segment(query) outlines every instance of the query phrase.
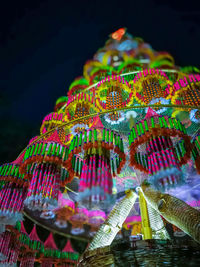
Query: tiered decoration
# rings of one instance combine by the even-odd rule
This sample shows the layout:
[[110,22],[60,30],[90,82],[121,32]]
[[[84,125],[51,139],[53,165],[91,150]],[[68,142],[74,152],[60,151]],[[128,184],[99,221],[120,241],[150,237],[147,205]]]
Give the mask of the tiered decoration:
[[41,209],[45,208],[46,205],[50,204],[55,205],[57,202],[59,189],[61,182],[61,166],[64,166],[68,153],[68,149],[60,140],[57,131],[56,131],[46,139],[44,139],[39,141],[35,140],[34,143],[29,145],[24,156],[23,162],[20,167],[20,172],[27,175],[24,176],[30,179],[30,184],[27,197],[25,202],[30,208]]
[[169,100],[169,89],[167,88],[171,88],[172,84],[168,77],[167,76],[162,70],[154,69],[147,69],[142,72],[137,73],[137,74],[133,80],[133,84],[135,93],[134,96],[138,103],[146,105],[147,104],[154,104],[158,103],[163,104],[167,104],[169,103],[168,98]]
[[27,190],[25,187],[21,187],[12,182],[8,182],[3,185],[3,186],[0,192],[0,224],[4,224],[15,225],[16,221],[21,220],[22,220],[22,216],[21,211],[23,208],[25,197],[26,199]]
[[164,190],[171,186],[173,186],[183,182],[182,179],[182,173],[180,167],[190,159],[191,148],[190,137],[186,134],[186,130],[179,120],[173,119],[169,117],[159,116],[149,108],[148,112],[144,120],[137,123],[134,128],[132,128],[129,138],[130,146],[130,164],[141,171],[149,174],[149,180],[153,183],[155,187],[163,188]]
[[[69,148],[69,154],[66,166],[68,166],[68,169],[70,177],[75,176],[80,177],[79,194],[80,199],[87,197],[91,200],[99,202],[100,201],[105,200],[112,195],[112,188],[113,184],[112,179],[112,175],[115,176],[115,173],[119,173],[124,165],[125,161],[125,157],[122,138],[115,132],[104,129],[90,129],[92,130],[85,131],[79,135],[77,135],[73,138]],[[82,153],[84,155],[82,159],[78,156]],[[111,152],[115,158],[111,158],[110,156]],[[113,161],[116,160],[116,163]]]
[[[3,164],[0,168],[0,229],[1,237],[0,253],[5,263],[16,264],[16,258],[20,261],[20,266],[33,266],[35,260],[43,266],[57,266],[75,265],[78,257],[68,245],[63,251],[58,250],[51,235],[48,240],[52,246],[48,247],[37,237],[35,229],[29,236],[24,229],[18,230],[19,236],[13,237],[14,229],[11,225],[15,225],[18,220],[22,220],[22,212],[25,205],[27,215],[63,233],[85,239],[90,228],[90,237],[103,222],[113,203],[122,196],[126,190],[141,185],[143,180],[147,178],[158,190],[166,190],[185,182],[183,169],[187,169],[189,164],[195,174],[194,160],[197,172],[200,173],[200,140],[199,135],[200,113],[200,70],[194,67],[181,68],[175,65],[173,57],[167,53],[154,51],[150,45],[146,43],[140,38],[127,34],[125,28],[121,28],[110,35],[109,39],[103,48],[99,49],[92,59],[86,62],[83,69],[83,77],[79,77],[70,84],[67,96],[58,98],[53,112],[44,117],[40,131],[40,135],[31,139],[27,147],[14,162]],[[132,234],[144,233],[140,222],[126,220],[124,225],[128,230],[132,229]],[[61,201],[59,196],[66,189],[71,191],[73,198]],[[112,239],[119,229],[117,224],[114,230],[110,232]],[[119,211],[127,216],[127,210]],[[77,185],[76,190],[72,189],[73,183]],[[19,245],[19,250],[12,241]],[[105,239],[110,236],[105,233]],[[185,167],[181,167],[189,162]]]
[[66,119],[68,118],[64,116],[63,113],[58,114],[60,113],[53,112],[53,113],[48,114],[43,120],[40,130],[40,133],[43,134],[48,131],[51,130],[60,125],[63,123],[69,121]]
[[20,252],[20,248],[19,243],[16,239],[15,233],[16,234],[18,234],[14,231],[12,232],[8,231],[3,232],[5,233],[0,234],[0,265],[3,266],[11,266],[16,263]]
[[0,235],[0,266],[17,266],[17,261],[20,261],[20,266],[25,266],[29,267],[34,266],[34,263],[37,262],[44,266],[48,267],[53,265],[57,266],[62,265],[64,266],[68,264],[70,266],[75,266],[77,262],[78,258],[78,253],[72,248],[70,240],[65,241],[66,243],[62,250],[58,250],[55,242],[52,233],[50,233],[47,239],[43,242],[39,239],[37,232],[35,224],[30,234],[28,235],[24,227],[23,223],[18,222],[15,228],[11,227],[6,231]]
[[24,156],[23,152],[16,160],[11,163],[7,163],[1,166],[0,167],[0,233],[5,231],[5,225],[15,225],[18,220],[22,220],[23,218],[21,211],[23,210],[24,205],[24,201],[27,195],[28,180],[26,179],[24,174],[20,174],[19,171],[20,165]]
[[[96,91],[98,101],[98,105],[100,109],[104,111],[107,110],[112,110],[114,109],[126,107],[126,106],[131,104],[133,100],[133,92],[131,92],[131,86],[125,79],[120,77],[121,76],[113,75],[112,73],[112,76],[108,76],[103,79],[97,84]],[[124,122],[125,119],[124,112],[120,111],[114,111],[111,113],[107,113],[104,117],[106,124],[112,128],[113,126],[118,125]]]
[[[92,113],[94,113],[98,111],[97,107],[96,106],[96,101],[94,92],[91,91],[87,92],[82,92],[75,95],[70,95],[67,102],[65,111],[67,116],[69,120],[75,120],[79,118],[84,117]],[[79,120],[78,124],[85,124],[89,126],[92,120],[93,119],[84,120],[86,119],[82,120]]]
[[35,257],[35,253],[29,252],[31,253],[26,253],[21,255],[20,266],[21,267],[34,267]]
[[199,92],[200,84],[200,75],[198,74],[194,75],[190,74],[188,75],[183,77],[183,78],[176,81],[171,88],[170,92],[173,104],[183,105],[190,106],[200,106],[200,90]]

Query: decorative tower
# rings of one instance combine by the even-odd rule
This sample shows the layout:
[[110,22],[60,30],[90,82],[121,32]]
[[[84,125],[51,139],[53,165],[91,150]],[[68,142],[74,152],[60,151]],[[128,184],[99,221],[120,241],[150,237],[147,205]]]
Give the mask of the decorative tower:
[[[99,49],[91,60],[87,61],[83,68],[83,76],[76,78],[68,88],[66,95],[57,100],[53,111],[45,116],[42,122],[39,135],[33,138],[15,161],[3,164],[0,169],[0,264],[21,262],[20,266],[33,266],[35,260],[46,266],[63,266],[76,264],[78,256],[68,242],[63,251],[53,242],[53,232],[60,232],[64,235],[81,239],[86,232],[88,241],[94,232],[98,232],[91,244],[90,249],[110,243],[120,229],[124,220],[127,228],[135,222],[142,227],[135,227],[131,232],[135,235],[142,234],[143,239],[157,238],[159,230],[155,222],[164,228],[163,217],[199,241],[199,236],[196,230],[199,218],[198,211],[191,208],[166,193],[185,184],[192,183],[192,179],[200,173],[200,70],[192,67],[178,67],[170,53],[156,51],[140,38],[134,37],[127,33],[125,28],[121,28],[110,35],[104,47]],[[23,213],[35,222],[50,229],[50,238],[43,242],[35,234],[30,236],[21,229]],[[134,217],[136,195],[131,190],[122,201],[126,189],[135,189],[139,187],[139,199],[141,211]],[[75,197],[61,200],[67,190],[73,193]],[[76,192],[71,189],[73,182],[78,184]],[[131,220],[125,220],[131,210]],[[167,233],[163,231],[163,238],[168,238]],[[185,208],[182,215],[179,206]],[[190,216],[194,221],[189,225]],[[51,247],[47,246],[50,239]],[[113,211],[108,215],[114,206]]]

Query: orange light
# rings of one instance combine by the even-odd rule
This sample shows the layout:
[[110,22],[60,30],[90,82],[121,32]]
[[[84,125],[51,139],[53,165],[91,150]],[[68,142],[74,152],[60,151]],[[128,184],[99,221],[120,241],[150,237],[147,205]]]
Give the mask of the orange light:
[[121,28],[119,29],[113,33],[111,34],[113,35],[111,35],[113,39],[120,41],[122,37],[125,33],[125,28]]

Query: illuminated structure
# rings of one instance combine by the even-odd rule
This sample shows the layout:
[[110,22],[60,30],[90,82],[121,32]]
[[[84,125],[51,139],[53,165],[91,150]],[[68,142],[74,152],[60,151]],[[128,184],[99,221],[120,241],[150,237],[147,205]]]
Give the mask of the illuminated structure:
[[99,230],[95,236],[88,249],[91,250],[95,249],[99,247],[110,245],[117,234],[122,227],[122,225],[129,213],[136,200],[137,196],[135,192],[129,191],[124,199],[115,206],[109,215],[105,223],[101,226]]
[[[51,236],[43,245],[35,233],[31,239],[21,231],[22,212],[24,207],[29,210],[31,217],[35,211],[45,218],[50,219],[56,218],[55,224],[59,229],[64,228],[71,223],[71,235],[82,234],[84,225],[89,225],[94,233],[107,217],[106,213],[116,201],[117,192],[124,191],[124,186],[120,187],[120,183],[129,180],[129,184],[132,189],[142,184],[145,179],[155,188],[161,191],[167,191],[188,183],[187,174],[200,173],[200,137],[199,133],[200,113],[200,72],[197,68],[189,67],[182,68],[175,65],[173,57],[167,53],[154,51],[149,44],[145,43],[141,38],[131,37],[123,27],[112,34],[103,48],[98,50],[93,59],[86,62],[83,69],[83,76],[74,80],[70,86],[66,96],[60,97],[57,101],[53,112],[47,115],[43,120],[40,131],[40,135],[32,139],[16,160],[11,163],[3,164],[0,168],[1,189],[0,194],[0,212],[1,240],[0,255],[4,263],[16,263],[17,259],[21,261],[21,267],[29,260],[29,266],[33,266],[34,260],[42,262],[43,266],[74,264],[78,256],[68,244],[64,251],[58,251]],[[159,232],[156,224],[163,228],[163,221],[146,191],[139,188],[140,196],[141,220],[142,232],[140,227],[133,229],[134,221],[125,221],[126,228],[131,225],[133,235],[142,234],[144,238],[168,238],[166,231]],[[61,207],[59,196],[75,179],[79,181],[79,186],[76,201],[66,198]],[[189,233],[199,242],[198,236]],[[172,223],[176,225],[176,213]],[[19,245],[17,247],[13,245],[16,239]],[[15,256],[11,257],[11,248]],[[195,168],[190,164],[195,161]],[[189,212],[194,213],[192,207]],[[176,227],[181,227],[178,222]],[[145,198],[150,202],[146,203]],[[166,218],[170,220],[168,214]]]

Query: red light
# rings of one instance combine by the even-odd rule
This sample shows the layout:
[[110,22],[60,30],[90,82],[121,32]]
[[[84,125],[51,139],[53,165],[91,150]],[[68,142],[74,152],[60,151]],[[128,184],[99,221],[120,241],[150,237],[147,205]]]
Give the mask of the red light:
[[111,34],[113,35],[111,35],[113,39],[120,41],[122,37],[125,33],[125,28],[121,28],[119,29],[113,33]]

